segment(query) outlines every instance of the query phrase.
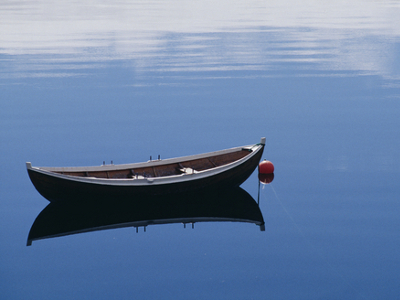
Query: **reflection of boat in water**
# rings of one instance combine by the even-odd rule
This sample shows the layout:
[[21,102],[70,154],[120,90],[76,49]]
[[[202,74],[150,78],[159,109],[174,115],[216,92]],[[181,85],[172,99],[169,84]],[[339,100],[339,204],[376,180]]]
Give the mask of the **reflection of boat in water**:
[[179,223],[213,222],[222,221],[255,223],[264,232],[264,219],[257,203],[247,192],[240,188],[210,192],[157,196],[144,196],[139,199],[123,198],[106,199],[106,198],[87,201],[80,200],[61,202],[52,202],[40,212],[33,224],[29,233],[27,245],[31,245],[32,241],[86,232],[109,229],[128,227],[145,227],[149,225]]
[[68,200],[76,196],[97,197],[105,194],[111,197],[131,196],[141,194],[149,194],[154,195],[174,193],[211,188],[232,187],[241,185],[253,172],[259,163],[264,147],[266,138],[262,138],[259,144],[239,147],[208,153],[164,160],[152,160],[142,163],[118,165],[106,165],[90,167],[32,167],[31,163],[26,163],[29,176],[36,189],[49,201],[58,200]]

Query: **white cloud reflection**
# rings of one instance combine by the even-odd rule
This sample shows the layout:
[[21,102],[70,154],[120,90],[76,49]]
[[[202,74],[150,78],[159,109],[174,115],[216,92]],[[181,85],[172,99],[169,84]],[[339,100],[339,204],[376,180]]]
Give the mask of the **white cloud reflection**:
[[69,1],[44,1],[7,1],[0,4],[0,56],[4,63],[12,62],[14,56],[19,56],[18,63],[13,64],[13,71],[32,70],[46,75],[45,68],[82,68],[84,63],[119,59],[130,60],[137,71],[156,70],[178,71],[241,70],[259,70],[272,69],[283,64],[315,64],[315,69],[352,70],[392,77],[396,77],[396,68],[391,67],[393,61],[398,60],[395,48],[400,36],[400,4],[396,1],[311,1],[259,1],[255,0],[237,1],[184,1]]

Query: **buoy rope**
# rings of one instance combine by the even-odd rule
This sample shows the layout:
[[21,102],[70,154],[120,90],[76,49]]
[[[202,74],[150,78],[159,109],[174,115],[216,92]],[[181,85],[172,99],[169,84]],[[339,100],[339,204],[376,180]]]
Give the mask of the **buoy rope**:
[[[343,281],[346,284],[361,297],[364,299],[369,299],[353,286],[337,269],[333,267],[333,266],[328,260],[322,252],[315,246],[311,244],[309,240],[308,241],[309,245],[315,250],[320,257],[329,267],[332,273],[334,273],[340,277]],[[293,223],[302,237],[303,237],[303,239],[307,240],[305,235],[294,219],[288,211],[283,203],[278,196],[272,184],[271,183],[267,185],[269,185],[275,195],[276,199],[282,208]],[[264,183],[263,187],[263,191],[266,185]]]

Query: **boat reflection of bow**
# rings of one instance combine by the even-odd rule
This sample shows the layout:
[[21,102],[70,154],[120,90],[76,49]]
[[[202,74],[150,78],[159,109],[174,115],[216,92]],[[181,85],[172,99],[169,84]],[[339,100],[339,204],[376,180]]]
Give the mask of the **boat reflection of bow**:
[[265,230],[264,220],[258,204],[242,187],[233,189],[192,194],[194,193],[165,196],[145,196],[139,199],[99,199],[87,201],[52,202],[41,211],[31,227],[28,238],[27,245],[31,245],[33,241],[43,239],[93,231],[127,227],[145,227],[149,225],[179,223],[187,224],[199,222],[216,222],[220,221],[253,223],[260,226],[261,232]]

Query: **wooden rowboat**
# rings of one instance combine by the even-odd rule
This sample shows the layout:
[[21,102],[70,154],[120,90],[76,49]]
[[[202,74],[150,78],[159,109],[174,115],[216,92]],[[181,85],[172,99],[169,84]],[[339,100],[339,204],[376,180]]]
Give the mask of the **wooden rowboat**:
[[260,143],[253,145],[239,147],[207,153],[177,158],[152,160],[142,163],[114,165],[106,165],[87,167],[33,167],[30,161],[26,163],[28,174],[33,184],[40,194],[50,201],[67,200],[74,198],[96,198],[100,196],[121,197],[140,195],[146,194],[153,195],[171,194],[202,189],[212,189],[239,186],[251,175],[258,165],[265,147],[265,138],[262,138]]

